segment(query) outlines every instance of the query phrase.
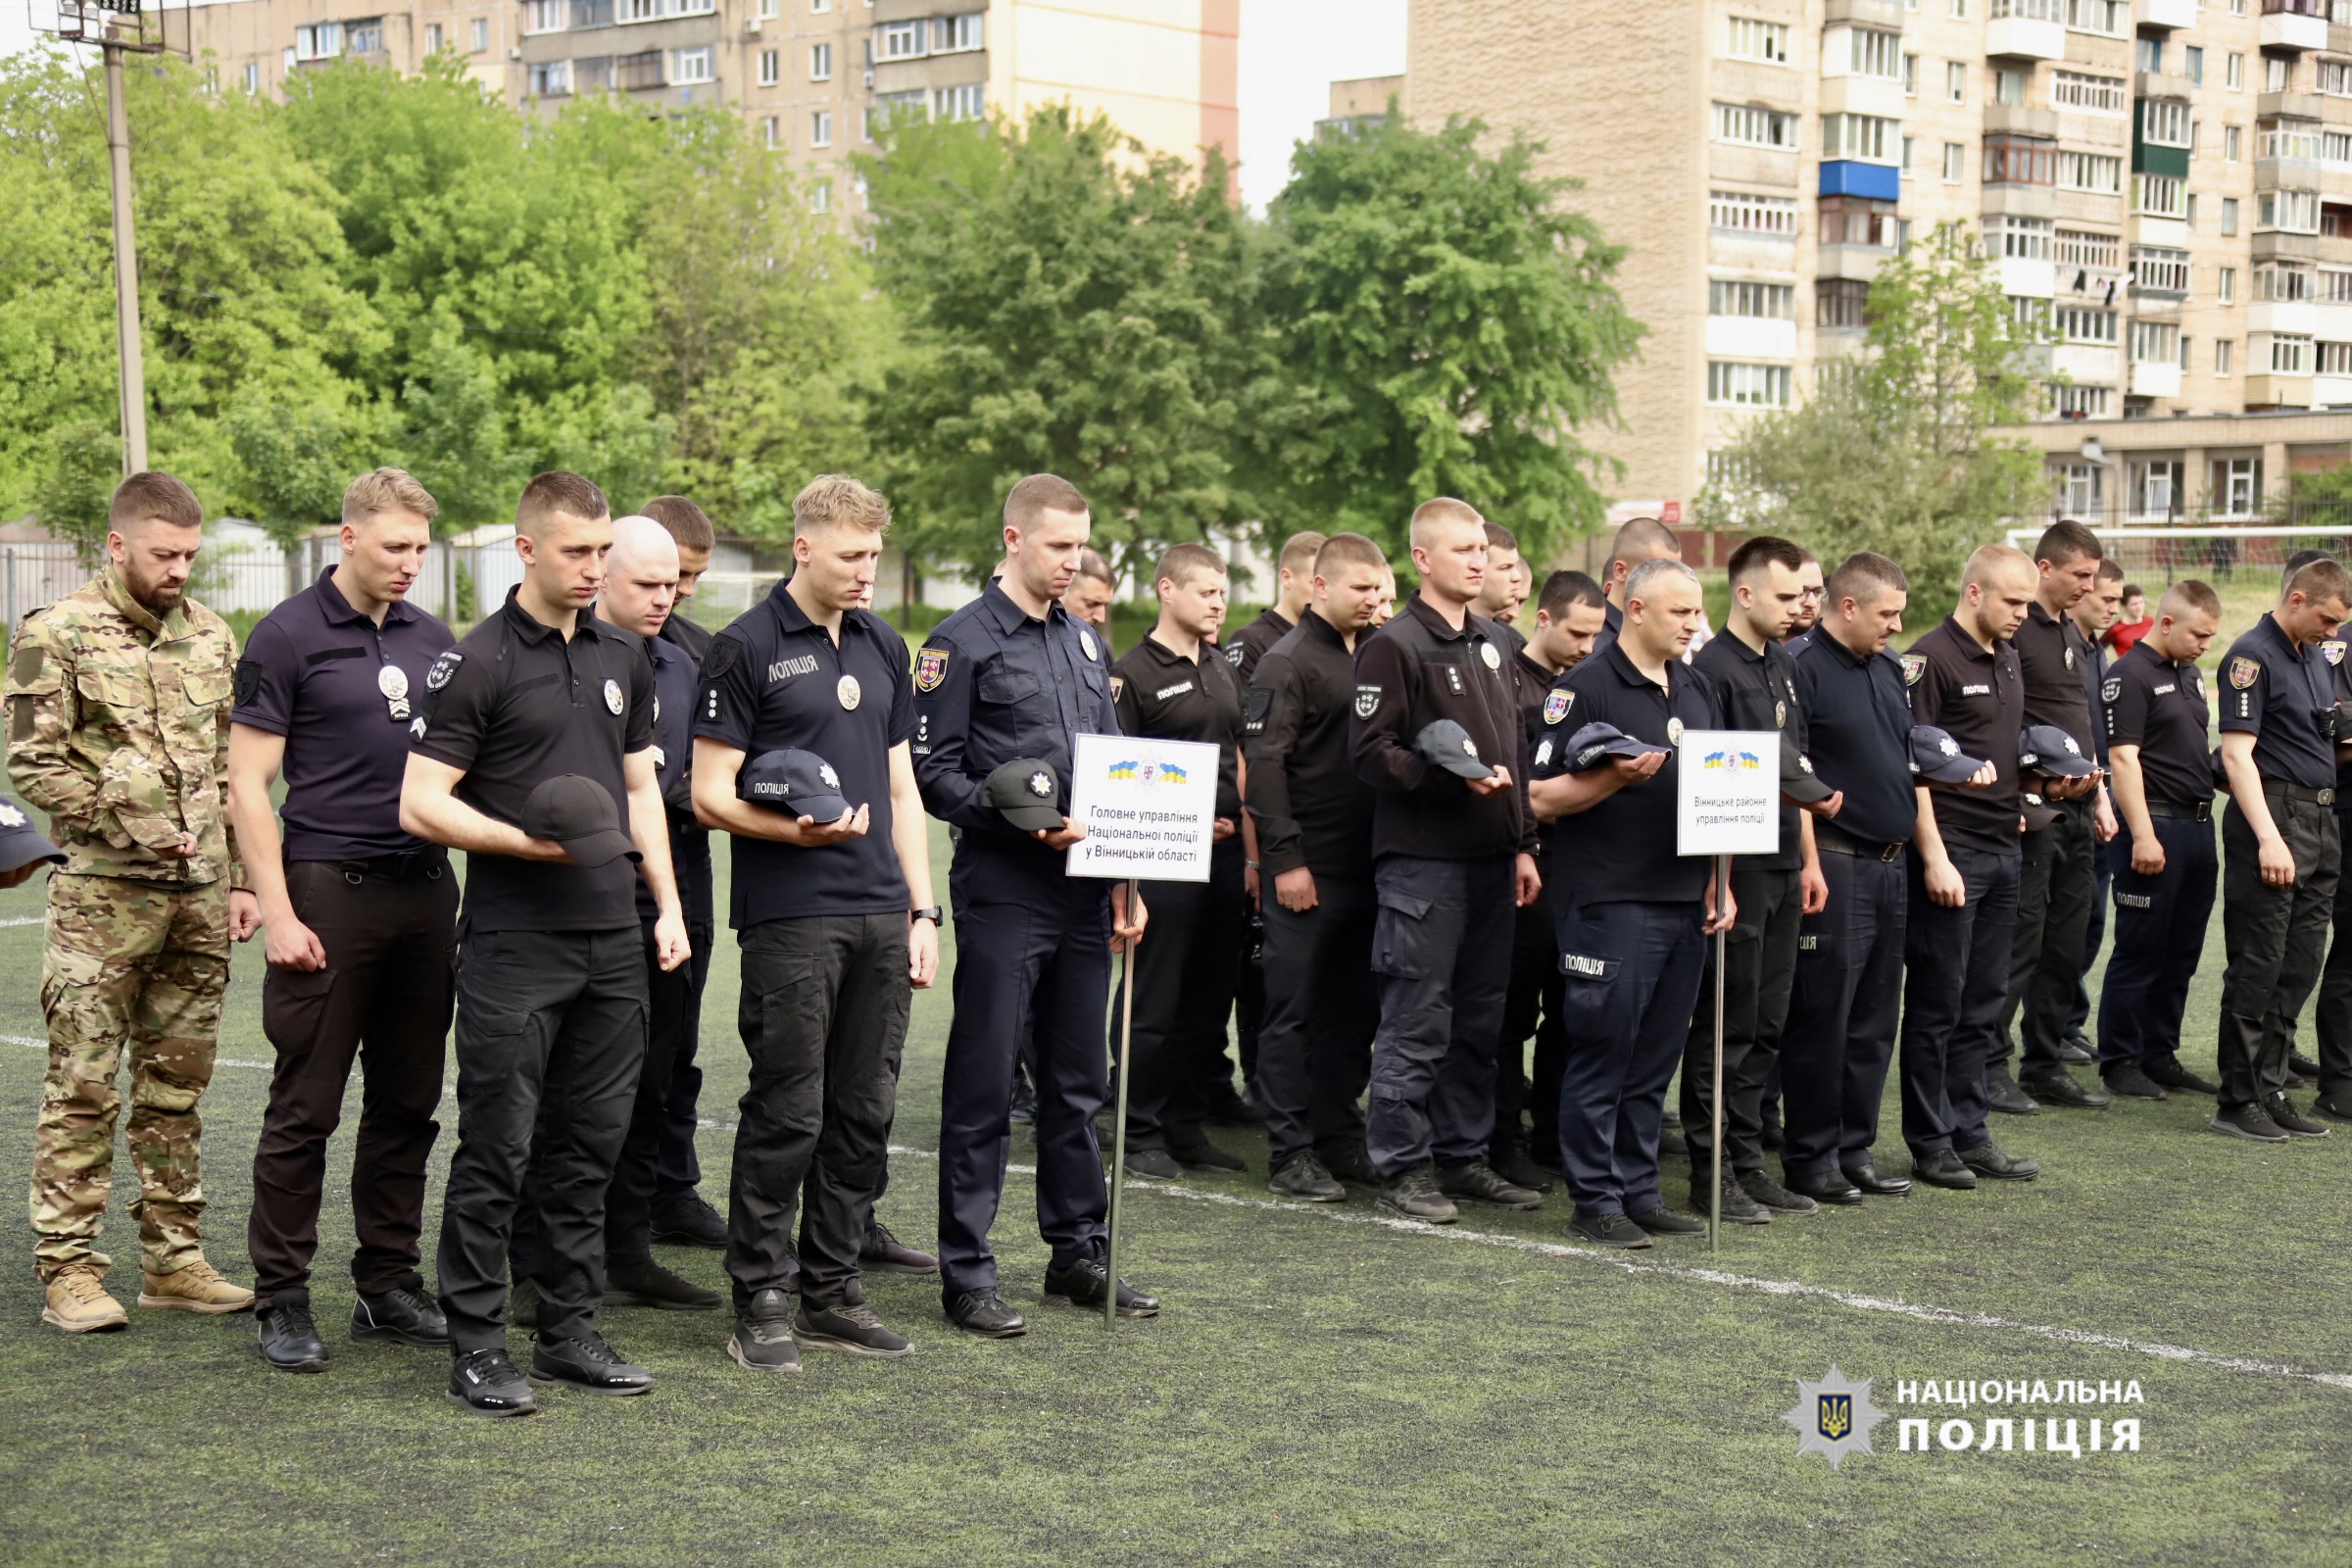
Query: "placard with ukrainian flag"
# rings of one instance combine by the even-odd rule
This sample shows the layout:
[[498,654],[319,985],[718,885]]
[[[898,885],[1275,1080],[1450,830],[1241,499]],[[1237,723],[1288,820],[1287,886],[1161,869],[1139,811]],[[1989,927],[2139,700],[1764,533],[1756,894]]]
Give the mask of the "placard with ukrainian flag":
[[1781,737],[1777,731],[1683,731],[1677,741],[1678,856],[1771,855],[1779,850]]
[[1086,825],[1087,836],[1069,849],[1066,869],[1070,875],[1156,881],[1207,882],[1214,830],[1219,748],[1205,743],[1081,734],[1074,737],[1072,793],[1069,815]]

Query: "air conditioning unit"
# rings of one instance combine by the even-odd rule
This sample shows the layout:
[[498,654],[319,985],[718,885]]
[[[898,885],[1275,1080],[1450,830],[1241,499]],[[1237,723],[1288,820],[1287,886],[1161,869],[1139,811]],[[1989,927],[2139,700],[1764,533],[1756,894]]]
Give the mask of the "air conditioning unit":
[[511,46],[509,52],[509,60],[514,61],[520,61],[522,57],[522,52],[518,46]]
[[746,33],[754,35],[760,34],[762,27],[762,22],[760,18],[755,15],[746,19]]

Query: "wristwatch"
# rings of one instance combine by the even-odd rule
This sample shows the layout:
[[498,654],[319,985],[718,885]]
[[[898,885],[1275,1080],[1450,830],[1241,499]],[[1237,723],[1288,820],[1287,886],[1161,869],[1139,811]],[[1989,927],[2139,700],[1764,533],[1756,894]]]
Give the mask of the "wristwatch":
[[944,925],[943,910],[940,906],[934,905],[930,906],[909,910],[909,920],[929,920],[936,928]]

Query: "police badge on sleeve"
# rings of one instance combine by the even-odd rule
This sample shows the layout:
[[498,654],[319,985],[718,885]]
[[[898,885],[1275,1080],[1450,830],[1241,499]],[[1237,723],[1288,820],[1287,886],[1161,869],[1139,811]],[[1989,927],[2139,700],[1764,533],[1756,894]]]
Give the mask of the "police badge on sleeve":
[[2228,679],[2232,687],[2241,691],[2249,689],[2259,680],[2263,668],[2258,661],[2243,656],[2231,659],[2228,672]]
[[1376,685],[1359,685],[1356,689],[1353,705],[1353,710],[1358,719],[1369,720],[1378,709],[1384,689]]
[[1563,690],[1554,690],[1546,694],[1543,710],[1544,722],[1547,725],[1558,725],[1567,715],[1574,701],[1574,693]]
[[949,657],[948,650],[926,648],[919,651],[916,657],[913,681],[917,690],[927,693],[935,690],[944,682]]
[[1906,686],[1915,686],[1923,676],[1927,665],[1926,656],[1915,654],[1905,654],[1899,657]]
[[430,667],[425,677],[425,685],[428,691],[438,691],[446,687],[465,658],[463,654],[453,649],[441,653]]
[[2338,665],[2342,662],[2347,645],[2344,640],[2332,639],[2324,641],[2319,645],[2322,655],[2331,666]]

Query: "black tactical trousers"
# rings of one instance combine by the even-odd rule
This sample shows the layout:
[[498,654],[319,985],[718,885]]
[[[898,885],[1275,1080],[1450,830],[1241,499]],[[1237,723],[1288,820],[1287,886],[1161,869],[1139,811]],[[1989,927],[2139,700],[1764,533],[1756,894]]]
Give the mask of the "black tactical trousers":
[[2272,887],[2261,881],[2256,836],[2233,800],[2224,816],[2224,930],[2227,956],[2218,1042],[2221,1106],[2227,1110],[2284,1091],[2300,1011],[2319,975],[2339,880],[2340,845],[2337,817],[2329,806],[2298,797],[2313,794],[2265,778],[2265,802],[2295,861],[2296,881],[2288,887]]
[[[1497,1156],[1507,1145],[1523,1142],[1540,1164],[1555,1167],[1559,1159],[1558,1111],[1567,1041],[1562,1021],[1564,978],[1560,971],[1557,924],[1549,899],[1543,900],[1517,911],[1511,966],[1497,1055],[1494,1147]],[[1525,1063],[1525,1046],[1531,1034],[1534,1039],[1532,1077]]]
[[1370,977],[1376,900],[1369,876],[1316,875],[1316,906],[1301,912],[1284,908],[1266,889],[1264,969],[1269,982],[1258,1057],[1258,1087],[1266,1106],[1271,1171],[1309,1152],[1327,1159],[1362,1148],[1366,1132],[1358,1102],[1369,1077],[1372,1043],[1379,1020],[1378,998]]
[[2012,1029],[2022,1019],[2022,1058],[2016,1072],[2021,1077],[2064,1070],[2060,1051],[2083,969],[2083,956],[2095,891],[2097,847],[2093,803],[2086,799],[2057,804],[2055,820],[2024,836],[2017,918],[2001,1026],[1986,1062],[1987,1073],[2008,1071]]

